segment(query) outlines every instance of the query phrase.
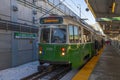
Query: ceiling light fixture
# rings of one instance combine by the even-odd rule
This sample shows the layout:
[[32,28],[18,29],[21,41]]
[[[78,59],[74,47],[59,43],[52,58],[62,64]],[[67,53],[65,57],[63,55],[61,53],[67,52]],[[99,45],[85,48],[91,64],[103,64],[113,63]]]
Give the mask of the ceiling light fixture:
[[114,13],[116,4],[117,3],[113,2],[112,7],[112,13]]

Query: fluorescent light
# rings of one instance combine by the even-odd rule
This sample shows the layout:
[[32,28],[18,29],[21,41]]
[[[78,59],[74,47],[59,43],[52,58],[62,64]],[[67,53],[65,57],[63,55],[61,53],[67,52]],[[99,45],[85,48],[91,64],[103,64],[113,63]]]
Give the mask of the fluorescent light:
[[116,3],[114,2],[113,1],[112,9],[112,13],[114,13],[115,9],[115,7]]

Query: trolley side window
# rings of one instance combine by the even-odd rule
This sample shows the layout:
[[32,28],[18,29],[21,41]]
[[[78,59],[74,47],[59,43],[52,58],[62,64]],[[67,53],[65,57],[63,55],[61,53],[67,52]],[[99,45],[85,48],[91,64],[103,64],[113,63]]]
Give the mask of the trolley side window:
[[79,27],[70,25],[69,28],[69,42],[72,43],[78,43],[79,41],[79,37],[78,28]]
[[66,29],[64,28],[52,28],[51,41],[53,43],[66,43]]
[[79,34],[79,38],[80,44],[82,41],[82,39],[81,34],[82,36],[81,31],[81,27],[79,27],[79,32],[78,30]]
[[73,30],[73,26],[69,26],[69,41],[71,44],[74,40],[74,35]]
[[84,29],[83,32],[83,41],[86,42],[91,42],[91,34],[88,30]]
[[74,26],[74,42],[77,43],[79,42],[79,38],[78,27],[76,26]]
[[43,28],[42,30],[41,28],[41,33],[40,42],[43,43],[49,43],[50,35],[50,28]]

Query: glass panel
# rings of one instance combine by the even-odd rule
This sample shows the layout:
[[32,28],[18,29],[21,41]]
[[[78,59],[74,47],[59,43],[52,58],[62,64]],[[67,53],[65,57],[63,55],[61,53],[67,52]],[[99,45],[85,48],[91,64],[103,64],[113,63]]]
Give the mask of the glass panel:
[[79,38],[78,31],[78,27],[75,26],[74,29],[74,42],[79,42]]
[[50,28],[43,28],[41,31],[41,35],[40,42],[43,43],[49,43],[50,33]]
[[51,39],[52,43],[66,43],[66,29],[64,28],[52,28],[52,38]]
[[74,40],[73,39],[74,34],[73,33],[73,26],[69,26],[69,41],[71,44]]
[[81,31],[81,27],[79,27],[79,38],[80,44],[82,42]]
[[88,30],[84,29],[84,33],[83,38],[84,42],[91,42],[91,34]]

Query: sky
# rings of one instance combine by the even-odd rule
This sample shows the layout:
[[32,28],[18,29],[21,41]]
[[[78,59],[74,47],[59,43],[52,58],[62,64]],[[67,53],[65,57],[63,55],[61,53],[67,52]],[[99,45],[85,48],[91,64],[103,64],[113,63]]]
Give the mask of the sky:
[[89,24],[95,24],[96,22],[90,10],[88,11],[86,11],[86,8],[88,8],[85,2],[83,1],[85,0],[65,0],[64,3],[72,10],[78,15],[80,16],[81,14],[81,18],[85,19],[83,18],[87,19],[85,18],[89,19],[85,21]]
[[[103,35],[103,31],[102,30],[95,20],[95,19],[90,10],[88,11],[86,11],[86,8],[88,8],[87,5],[84,0],[65,0],[64,3],[65,4],[74,12],[78,15],[80,16],[80,14],[82,19],[87,19],[89,20],[85,20],[88,24],[93,25],[95,26],[93,27],[94,29],[100,31]],[[63,0],[61,0],[61,1],[62,1]]]

